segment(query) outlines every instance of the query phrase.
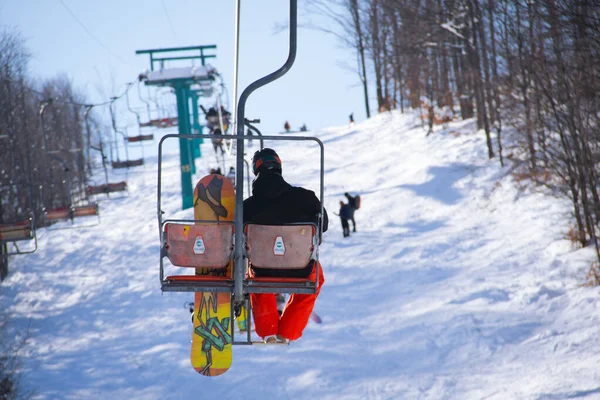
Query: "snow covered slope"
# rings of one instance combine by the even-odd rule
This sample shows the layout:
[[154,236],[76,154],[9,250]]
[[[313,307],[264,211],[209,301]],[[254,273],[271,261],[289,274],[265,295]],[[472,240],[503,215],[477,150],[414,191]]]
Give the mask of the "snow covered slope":
[[[535,399],[600,398],[599,288],[581,287],[593,255],[589,250],[574,250],[564,237],[569,227],[570,202],[542,195],[529,189],[521,192],[495,159],[488,162],[483,133],[475,133],[473,121],[456,123],[448,130],[439,130],[428,136],[412,116],[388,112],[351,128],[346,126],[308,133],[319,137],[325,144],[325,203],[331,222],[320,252],[326,280],[315,310],[324,319],[321,325],[310,323],[301,339],[287,348],[235,346],[233,366],[223,377],[209,378],[198,375],[189,364],[191,325],[189,312],[183,305],[194,298],[190,293],[160,293],[158,276],[159,242],[156,215],[156,150],[146,150],[147,164],[128,175],[130,190],[128,198],[101,202],[101,224],[92,228],[39,232],[39,249],[35,254],[11,258],[11,276],[0,287],[0,305],[13,315],[13,327],[32,336],[24,350],[24,386],[38,390],[35,399],[255,399]],[[289,142],[270,143],[282,157],[284,177],[291,183],[318,190],[318,148],[312,145]],[[168,152],[164,164],[163,207],[171,217],[191,217],[191,211],[180,211],[178,155]],[[355,212],[358,232],[344,239],[336,213],[345,191],[362,195],[361,209]],[[215,164],[211,144],[205,143],[197,180]]]

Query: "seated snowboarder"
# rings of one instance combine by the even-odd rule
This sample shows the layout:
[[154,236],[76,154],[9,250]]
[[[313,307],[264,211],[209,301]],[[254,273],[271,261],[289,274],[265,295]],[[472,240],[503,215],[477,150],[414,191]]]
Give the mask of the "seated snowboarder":
[[234,167],[232,166],[229,171],[227,175],[227,179],[229,179],[234,187],[235,187],[235,183],[236,175]]
[[[272,225],[301,222],[318,223],[319,215],[321,211],[321,203],[313,192],[300,187],[293,187],[282,178],[282,163],[276,152],[268,147],[255,153],[252,162],[252,171],[256,176],[252,185],[252,195],[244,201],[243,208],[244,223],[252,223]],[[278,311],[275,293],[251,293],[250,299],[256,332],[266,343],[285,342],[296,340],[301,337],[302,333],[308,322],[324,279],[322,268],[319,263],[319,284],[315,294],[291,294],[280,318]],[[284,270],[260,268],[253,269],[250,264],[249,277],[287,277],[316,279],[316,261],[312,260],[305,268]],[[327,211],[322,217],[323,232],[327,231],[328,225]]]
[[200,108],[204,111],[206,120],[207,121],[206,125],[209,130],[213,129],[219,125],[219,119],[218,112],[214,107],[210,107],[208,111],[206,111],[204,107],[200,106]]
[[353,232],[356,232],[356,225],[354,217],[354,213],[359,207],[360,196],[357,196],[353,197],[347,192],[343,194],[348,199],[349,213],[349,217],[348,219],[352,221],[353,227]]
[[340,207],[339,216],[341,221],[343,232],[343,236],[346,237],[350,236],[349,225],[348,221],[350,218],[350,209],[351,211],[349,204],[346,204],[342,201],[340,201]]
[[284,130],[289,133],[291,129],[291,126],[287,120],[284,125]]
[[[222,150],[221,151],[221,155],[222,154],[226,153],[223,147],[223,139],[221,138],[213,138],[212,141],[213,147],[216,154],[218,153],[218,149]],[[216,128],[210,132],[211,134],[216,135],[221,135],[222,133],[220,128]]]

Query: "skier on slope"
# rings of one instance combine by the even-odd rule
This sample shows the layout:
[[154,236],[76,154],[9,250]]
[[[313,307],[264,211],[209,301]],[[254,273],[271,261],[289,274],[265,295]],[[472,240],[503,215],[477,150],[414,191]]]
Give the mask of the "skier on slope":
[[[321,210],[321,203],[313,192],[300,187],[293,187],[282,178],[282,163],[276,152],[269,148],[255,152],[252,162],[252,170],[256,176],[252,186],[252,195],[244,201],[243,207],[244,223],[254,223],[271,225],[300,222],[318,223],[318,217]],[[291,294],[280,318],[278,313],[275,293],[251,293],[250,298],[256,332],[266,343],[285,342],[299,339],[307,324],[324,280],[322,269],[319,263],[319,284],[315,294]],[[249,277],[284,277],[307,278],[313,281],[316,279],[316,261],[312,260],[305,268],[285,270],[260,268],[254,269],[250,266]],[[324,210],[322,221],[323,232],[328,230],[328,213]]]
[[343,231],[343,236],[346,237],[350,236],[349,224],[348,221],[351,217],[351,209],[349,204],[346,204],[342,201],[340,201],[340,205],[339,216],[340,218]]
[[354,197],[352,196],[347,192],[343,194],[345,195],[345,196],[348,200],[348,220],[352,221],[353,227],[353,232],[356,232],[356,225],[354,217],[354,213],[358,208],[359,210],[360,202],[360,196],[356,196]]

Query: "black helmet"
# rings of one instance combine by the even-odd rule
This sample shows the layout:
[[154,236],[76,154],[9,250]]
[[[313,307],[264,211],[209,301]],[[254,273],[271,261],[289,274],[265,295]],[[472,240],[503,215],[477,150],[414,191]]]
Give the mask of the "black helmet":
[[263,149],[255,152],[252,161],[252,169],[254,174],[257,175],[260,171],[261,168],[265,168],[271,170],[280,174],[282,173],[282,165],[281,160],[276,152],[272,149],[268,148]]

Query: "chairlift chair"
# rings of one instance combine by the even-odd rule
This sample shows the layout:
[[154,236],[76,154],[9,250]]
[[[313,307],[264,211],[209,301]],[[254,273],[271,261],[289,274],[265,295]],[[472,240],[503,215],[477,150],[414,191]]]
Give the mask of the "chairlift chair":
[[[158,201],[159,233],[161,241],[160,274],[161,290],[165,292],[228,292],[234,294],[236,280],[241,276],[219,276],[207,275],[181,274],[181,270],[187,268],[199,268],[224,269],[234,257],[234,248],[235,240],[242,240],[243,271],[250,262],[255,268],[271,268],[292,269],[305,267],[311,259],[316,261],[318,269],[318,250],[321,234],[321,226],[310,223],[271,225],[244,224],[242,235],[235,235],[235,225],[231,222],[218,222],[213,221],[162,219],[161,193],[162,143],[169,138],[187,139],[191,140],[200,137],[210,138],[215,135],[177,135],[173,134],[164,136],[159,143],[158,160]],[[247,295],[251,293],[291,293],[314,294],[319,283],[317,274],[316,281],[302,278],[287,278],[247,277],[242,273],[241,282],[243,296],[241,302],[232,302],[232,316],[246,300]],[[323,199],[324,149],[321,141],[314,137],[299,137],[263,136],[263,140],[315,141],[321,148],[320,195]],[[243,168],[236,176],[236,181],[241,180],[236,190],[243,190]],[[202,237],[203,252],[194,252],[198,237]],[[233,344],[255,344],[248,335],[245,341],[233,341]],[[169,260],[169,265],[165,264],[165,257]],[[172,271],[175,266],[175,273],[166,273]],[[246,170],[249,176],[248,162]]]
[[[51,100],[41,101],[40,108],[40,122],[44,147],[47,155],[56,160],[59,161],[65,173],[69,205],[50,209],[43,207],[44,217],[44,221],[50,224],[62,220],[70,220],[73,227],[87,227],[99,224],[99,208],[97,203],[79,204],[75,204],[72,191],[71,171],[65,160],[48,149],[44,123],[44,114],[49,104],[51,104]],[[94,224],[75,226],[75,217],[98,216],[98,222]]]
[[46,210],[44,210],[45,219],[48,221],[69,220],[73,220],[77,217],[94,216],[99,216],[99,208],[98,203],[92,203],[87,205],[71,206],[63,207]]
[[108,194],[118,192],[127,191],[127,181],[120,181],[122,182],[108,183],[97,185],[88,185],[86,191],[88,195]]
[[[315,282],[308,279],[288,278],[249,278],[244,275],[249,261],[254,267],[290,269],[307,266],[309,260],[314,259],[318,269],[318,248],[322,234],[322,221],[324,196],[324,145],[317,137],[283,136],[262,136],[263,140],[315,141],[320,147],[320,199],[322,206],[317,225],[309,223],[277,225],[243,224],[243,188],[244,140],[249,140],[252,136],[245,136],[245,103],[252,92],[284,75],[293,64],[296,52],[297,24],[297,0],[290,0],[290,41],[288,58],[282,67],[249,85],[240,96],[236,114],[237,128],[236,185],[236,204],[233,228],[230,223],[217,223],[207,224],[203,221],[189,220],[163,220],[163,212],[161,204],[161,170],[162,144],[167,138],[192,139],[200,137],[225,139],[227,135],[166,135],[159,141],[158,160],[158,183],[157,212],[161,245],[160,280],[162,291],[185,292],[231,292],[232,315],[246,303],[249,293],[292,293],[315,294],[318,287],[319,270]],[[233,258],[234,264],[232,276],[165,275],[163,260],[166,256],[174,267],[222,268]],[[254,344],[248,329],[245,341],[236,342],[232,334],[232,344]],[[203,236],[202,250],[194,251],[197,236]]]
[[[111,153],[111,165],[113,169],[120,169],[129,168],[137,166],[140,166],[144,164],[144,160],[143,158],[132,160],[129,158],[128,145],[128,135],[118,129],[116,125],[116,121],[113,109],[112,107],[114,102],[119,98],[113,97],[109,105],[109,111],[111,118],[111,122],[116,140],[116,135],[119,134],[123,137],[124,141],[124,145],[125,155],[126,160],[121,161],[119,157],[118,143],[115,139],[115,145],[116,161],[112,156],[112,150]],[[129,91],[127,89],[126,93]]]
[[[96,185],[88,185],[86,189],[87,196],[92,195],[104,194],[109,195],[110,193],[126,191],[127,189],[127,182],[123,181],[114,183],[108,182],[108,172],[106,164],[106,157],[104,153],[103,144],[101,140],[98,146],[90,146],[90,148],[100,152],[102,165],[103,171],[104,169],[105,182],[104,184]],[[88,143],[91,139],[89,124],[87,118],[92,107],[93,106],[87,106],[89,107],[86,111],[85,117],[88,140]]]
[[[2,187],[28,187],[27,206],[27,212],[15,216],[9,221],[3,221],[0,225],[0,245],[12,244],[12,250],[6,249],[6,254],[10,255],[29,254],[35,252],[37,249],[36,223],[33,202],[33,196],[32,185],[28,183],[16,184],[2,185]],[[20,249],[17,242],[28,241],[33,240],[34,244],[27,249]]]
[[[138,126],[139,131],[138,135],[132,136],[127,135],[126,140],[129,143],[139,143],[147,141],[153,141],[155,135],[151,134],[142,134],[141,129],[142,127],[139,113],[132,109],[130,104],[129,97],[129,89],[134,82],[130,82],[127,89],[125,93],[126,97],[127,107],[129,111],[135,115]],[[139,88],[139,81],[138,83],[138,90]],[[142,150],[143,152],[143,147]]]
[[153,141],[154,139],[154,135],[152,134],[139,134],[141,135],[132,136],[128,136],[126,140],[130,143],[136,143],[148,141]]
[[14,242],[22,240],[30,240],[35,237],[34,232],[33,218],[29,217],[27,220],[17,221],[13,223],[5,224],[0,224],[0,243]]
[[[33,202],[33,192],[31,182],[25,183],[12,183],[0,185],[0,197],[13,206],[7,214],[3,212],[0,216],[2,222],[0,224],[0,281],[3,281],[8,275],[9,271],[8,267],[10,255],[18,255],[34,253],[37,249],[37,240],[35,218],[35,212]],[[8,139],[9,143],[5,150],[12,155],[9,179],[14,179],[17,170],[15,157],[16,151],[15,143],[12,139],[12,134],[7,133],[0,135],[0,139]],[[33,240],[33,246],[29,246],[25,249],[19,248],[21,242]],[[28,180],[31,181],[31,165],[29,161],[28,166]],[[19,189],[27,186],[27,195],[24,196],[25,191]],[[27,206],[27,211],[23,212],[25,205],[23,200],[26,200]],[[0,210],[4,210],[1,206]]]

